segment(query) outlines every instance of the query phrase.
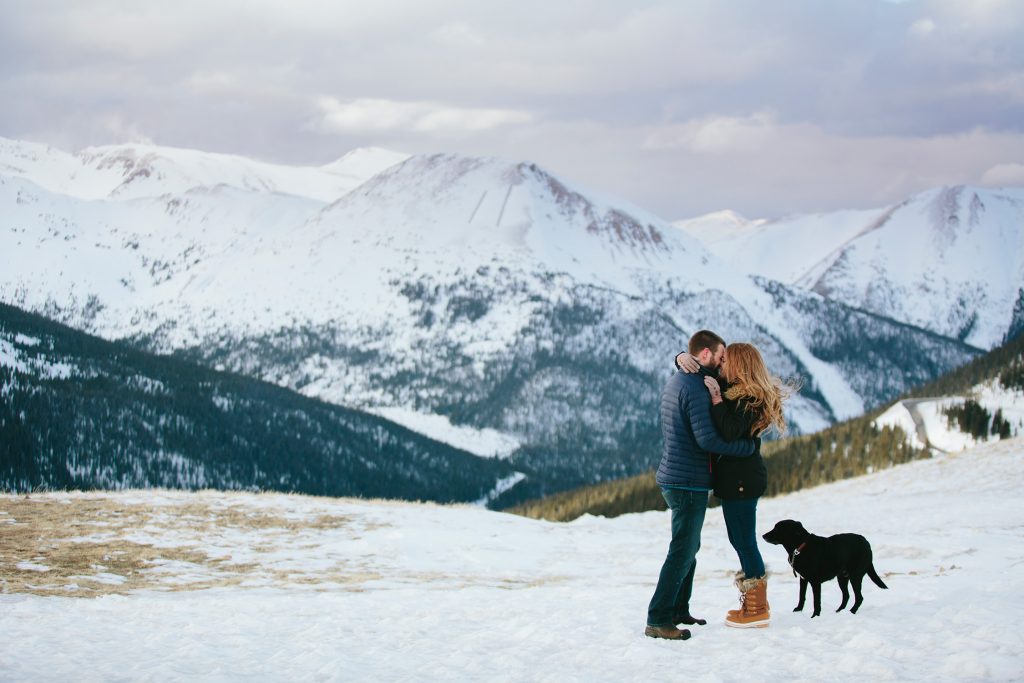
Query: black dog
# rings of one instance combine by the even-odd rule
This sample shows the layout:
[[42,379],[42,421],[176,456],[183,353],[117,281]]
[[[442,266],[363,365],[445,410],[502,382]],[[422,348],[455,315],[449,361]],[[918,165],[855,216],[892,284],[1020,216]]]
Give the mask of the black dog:
[[800,577],[800,593],[798,605],[793,611],[801,611],[805,603],[806,589],[809,582],[812,586],[814,605],[812,618],[821,614],[820,592],[822,583],[837,578],[842,592],[842,601],[837,611],[845,609],[849,596],[847,585],[852,584],[855,600],[850,611],[855,614],[863,602],[861,591],[862,580],[866,573],[879,588],[887,589],[873,567],[872,552],[869,542],[861,535],[849,533],[835,535],[827,538],[810,534],[798,521],[784,520],[777,523],[774,528],[763,536],[764,540],[772,544],[781,545],[786,549],[795,574]]

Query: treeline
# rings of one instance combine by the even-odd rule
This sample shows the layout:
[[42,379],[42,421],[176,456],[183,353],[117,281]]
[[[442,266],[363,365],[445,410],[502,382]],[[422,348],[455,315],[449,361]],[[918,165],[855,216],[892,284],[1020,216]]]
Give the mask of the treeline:
[[512,467],[504,461],[483,459],[415,433],[378,417],[311,399],[275,385],[186,363],[176,358],[149,354],[84,334],[10,306],[0,305],[0,341],[15,352],[19,366],[0,366],[0,491],[17,492],[45,489],[108,489],[144,487],[268,490],[320,495],[398,498],[447,502],[479,500],[490,492],[498,480],[513,474]]
[[[764,443],[762,449],[768,471],[768,489],[765,496],[778,495],[817,485],[865,474],[927,456],[927,452],[910,446],[903,430],[886,427],[879,429],[872,425],[873,417],[863,416],[813,434]],[[627,513],[666,509],[653,471],[625,479],[608,482],[528,502],[507,511],[529,517],[554,521],[568,521],[584,514],[612,517]],[[712,505],[717,505],[717,500],[712,497]]]
[[[873,422],[882,411],[877,411],[843,422],[816,433],[763,443],[762,453],[765,457],[769,483],[766,495],[773,496],[868,473],[929,456],[928,451],[911,447],[906,434],[898,428],[877,428]],[[628,513],[666,509],[653,471],[628,478],[606,482],[523,503],[507,510],[516,514],[555,521],[567,521],[588,513],[610,517]],[[902,398],[964,394],[985,381],[997,379],[1000,385],[1009,389],[1024,390],[1024,334],[957,369],[912,391]],[[1003,436],[1009,426],[1001,415],[993,416],[979,406],[985,415],[972,408],[968,415],[954,414],[953,420],[965,420],[965,429]]]
[[[1012,391],[1024,391],[1024,334],[955,371],[932,382],[914,391],[913,396],[947,395],[964,392],[971,387],[996,377],[1001,388]],[[961,404],[951,406],[943,411],[950,426],[979,439],[997,436],[1002,439],[1012,437],[1012,426],[999,409],[992,413],[974,399],[968,398]]]
[[998,378],[1000,385],[1006,388],[1024,389],[1024,334],[1009,340],[999,347],[974,359],[962,366],[909,391],[903,398],[917,398],[964,394],[973,387],[991,379]]
[[949,426],[958,428],[962,432],[969,434],[978,439],[985,439],[991,436],[997,436],[1001,439],[1010,438],[1012,434],[1012,427],[1009,421],[1004,417],[1000,408],[993,415],[983,406],[972,399],[968,399],[962,404],[949,407],[944,410]]

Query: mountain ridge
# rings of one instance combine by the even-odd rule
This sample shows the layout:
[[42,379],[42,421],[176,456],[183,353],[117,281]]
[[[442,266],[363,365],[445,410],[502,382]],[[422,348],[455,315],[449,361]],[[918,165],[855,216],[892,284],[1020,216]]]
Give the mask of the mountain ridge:
[[0,299],[98,335],[269,381],[347,407],[442,416],[452,425],[494,430],[521,446],[509,459],[528,479],[511,491],[518,496],[645,471],[658,451],[657,400],[674,355],[697,328],[713,328],[727,339],[756,342],[776,373],[806,380],[787,416],[796,431],[809,432],[861,412],[974,356],[972,347],[796,288],[741,273],[665,221],[627,202],[592,192],[532,163],[442,154],[414,156],[390,166],[331,202],[279,194],[260,188],[203,187],[127,200],[86,201],[44,190],[24,190],[25,182],[0,173],[0,203],[5,210],[0,230]]
[[225,184],[247,190],[279,192],[328,201],[344,194],[371,176],[409,156],[404,154],[376,148],[354,150],[331,163],[321,166],[288,166],[250,159],[237,154],[217,153],[140,143],[88,147],[72,154],[52,147],[0,137],[0,173],[24,177],[51,191],[88,200],[107,199],[133,199],[185,192],[194,187]]
[[[705,233],[715,225],[714,216],[676,223],[741,271],[779,280],[845,304],[959,339],[988,350],[1017,334],[1021,326],[1018,304],[1024,296],[1024,188],[987,188],[962,185],[929,189],[884,209],[797,216],[751,225],[741,236],[722,240],[709,239]],[[794,242],[802,245],[799,251],[789,248]]]

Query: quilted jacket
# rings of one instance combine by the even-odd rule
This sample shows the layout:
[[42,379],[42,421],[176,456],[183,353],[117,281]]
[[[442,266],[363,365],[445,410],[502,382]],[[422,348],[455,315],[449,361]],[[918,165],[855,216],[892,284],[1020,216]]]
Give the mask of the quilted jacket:
[[663,451],[656,478],[659,487],[711,490],[710,452],[727,456],[745,457],[752,455],[757,448],[753,439],[741,439],[728,443],[719,436],[712,421],[710,396],[702,380],[707,372],[703,370],[699,373],[688,374],[676,371],[668,381],[662,393],[661,418],[663,437]]

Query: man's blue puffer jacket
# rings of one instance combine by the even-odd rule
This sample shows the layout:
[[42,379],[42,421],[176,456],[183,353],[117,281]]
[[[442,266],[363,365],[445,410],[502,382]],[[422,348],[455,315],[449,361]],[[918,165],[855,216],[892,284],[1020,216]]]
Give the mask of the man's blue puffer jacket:
[[661,405],[661,419],[663,435],[663,452],[656,478],[657,484],[663,488],[681,488],[703,490],[712,489],[709,453],[743,457],[752,455],[755,450],[755,442],[750,439],[742,439],[731,442],[724,441],[716,432],[710,410],[711,405],[709,393],[703,382],[705,374],[703,370],[699,373],[689,374],[677,371],[668,381],[663,391]]

